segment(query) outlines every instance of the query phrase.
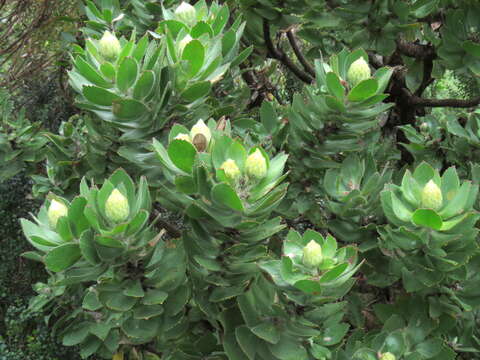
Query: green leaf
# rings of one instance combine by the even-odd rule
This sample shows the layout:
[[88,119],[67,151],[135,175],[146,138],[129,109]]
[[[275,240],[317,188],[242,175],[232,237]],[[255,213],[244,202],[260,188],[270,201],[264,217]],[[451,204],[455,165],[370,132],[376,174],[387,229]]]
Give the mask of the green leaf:
[[167,299],[168,295],[169,294],[165,292],[157,289],[151,289],[153,290],[148,290],[142,301],[144,305],[158,305],[163,304],[163,302]]
[[274,134],[276,130],[279,126],[279,123],[278,116],[271,102],[267,101],[263,101],[260,110],[260,119],[268,134]]
[[199,40],[191,40],[185,47],[182,54],[182,60],[185,60],[189,62],[190,67],[188,75],[193,78],[199,71],[202,67],[204,63],[205,59],[205,50],[202,44]]
[[140,298],[144,296],[144,294],[145,294],[140,281],[136,280],[137,281],[131,281],[122,293],[126,296]]
[[211,87],[211,83],[208,81],[204,81],[202,82],[198,82],[194,84],[181,93],[181,97],[187,101],[191,103],[209,94]]
[[155,81],[155,75],[153,71],[148,70],[142,73],[142,74],[136,83],[133,92],[133,97],[138,100],[141,100],[149,96],[152,92],[154,87]]
[[358,84],[352,89],[348,95],[348,100],[352,102],[358,102],[363,101],[371,97],[376,94],[378,87],[378,83],[376,79],[368,79],[363,81]]
[[279,342],[280,338],[280,332],[276,326],[273,323],[269,322],[265,322],[261,324],[254,327],[250,329],[255,335],[264,340],[272,344],[276,344]]
[[57,272],[64,270],[74,264],[81,257],[81,253],[80,249],[78,245],[69,243],[69,244],[60,245],[52,250],[46,255],[45,259],[45,263],[47,268],[52,271]]
[[471,55],[475,57],[480,58],[480,44],[474,42],[470,40],[463,42],[463,47],[466,52]]
[[85,310],[95,311],[103,307],[99,300],[96,292],[94,291],[88,291],[84,297],[83,299],[82,306]]
[[133,297],[126,296],[119,292],[115,292],[108,295],[108,299],[106,302],[106,306],[111,309],[117,311],[125,312],[130,310],[137,303],[137,299]]
[[415,350],[417,351],[423,356],[428,359],[434,358],[442,349],[444,343],[441,339],[435,338],[434,339],[430,339],[421,343],[416,346]]
[[83,94],[87,100],[97,105],[106,106],[112,106],[113,101],[121,99],[119,96],[103,88],[98,87],[94,86],[83,86]]
[[86,79],[90,82],[100,87],[107,88],[111,88],[113,85],[103,78],[100,73],[99,73],[88,63],[79,56],[75,60],[75,66],[80,74]]
[[[113,114],[120,119],[125,120],[131,120],[140,118],[146,114],[149,111],[145,104],[136,100],[132,99],[123,99],[121,100],[115,100],[113,103]],[[141,124],[139,124],[135,127],[141,127]]]
[[329,92],[336,97],[339,101],[343,101],[345,90],[344,86],[341,84],[340,80],[336,74],[332,72],[330,72],[326,74],[326,81]]
[[442,219],[434,210],[430,209],[417,209],[412,216],[412,221],[415,225],[427,227],[436,230],[440,230],[443,224]]
[[82,233],[79,242],[81,253],[84,259],[92,265],[97,265],[100,261],[95,247],[93,235],[92,231],[89,230]]
[[117,77],[116,81],[118,89],[124,93],[127,93],[130,88],[135,84],[138,74],[138,64],[135,59],[130,57],[126,57],[120,65],[117,73]]
[[212,199],[234,210],[238,211],[242,211],[244,210],[242,202],[233,188],[229,185],[225,183],[221,183],[214,186],[212,190]]
[[88,335],[91,323],[86,322],[82,322],[75,325],[67,331],[63,337],[62,342],[64,346],[72,346],[77,345],[84,341]]
[[173,164],[178,168],[188,173],[192,173],[193,166],[197,152],[195,148],[192,144],[187,141],[181,140],[173,140],[169,145],[168,150],[168,154]]

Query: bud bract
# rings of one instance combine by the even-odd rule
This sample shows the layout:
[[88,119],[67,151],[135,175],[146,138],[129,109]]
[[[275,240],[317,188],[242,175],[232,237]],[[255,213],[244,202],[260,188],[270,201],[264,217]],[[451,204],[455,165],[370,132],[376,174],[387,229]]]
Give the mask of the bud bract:
[[205,124],[203,120],[199,120],[191,129],[190,134],[190,136],[194,144],[198,144],[199,146],[195,145],[199,151],[203,151],[207,147],[209,142],[210,142],[211,136],[211,132],[207,125]]
[[178,44],[178,48],[180,56],[183,52],[183,51],[188,43],[189,43],[194,39],[189,35],[187,34]]
[[186,2],[182,2],[177,8],[175,11],[175,15],[177,19],[191,26],[195,24],[197,19],[196,20],[197,13],[196,15],[196,10],[193,6]]
[[388,352],[381,354],[380,360],[396,360],[396,359],[395,355],[389,352]]
[[443,199],[441,189],[437,186],[433,180],[430,180],[425,186],[422,191],[421,196],[421,206],[427,208],[433,209],[434,210],[438,210],[442,205]]
[[350,67],[347,74],[347,78],[351,86],[351,87],[355,87],[359,83],[364,80],[371,78],[371,73],[370,68],[368,64],[362,56],[360,58],[353,62]]
[[267,164],[265,159],[262,153],[258,148],[256,151],[248,156],[245,165],[246,172],[248,176],[253,177],[259,179],[265,177],[267,170]]
[[106,215],[111,221],[116,222],[121,222],[127,219],[129,215],[130,210],[129,208],[129,204],[127,199],[118,189],[114,189],[108,198],[105,204],[105,211]]
[[316,241],[312,240],[303,248],[303,264],[308,267],[315,268],[317,268],[321,263],[323,258],[322,255],[322,248]]
[[191,143],[191,140],[190,135],[184,133],[180,133],[173,139],[178,140],[183,140]]
[[230,180],[235,180],[241,175],[240,170],[237,165],[235,161],[232,159],[228,159],[221,165],[220,170],[221,168],[224,172],[227,178],[232,179]]
[[99,42],[99,51],[102,56],[107,59],[112,60],[116,59],[119,54],[121,50],[121,46],[119,41],[115,35],[106,30]]
[[65,216],[67,216],[68,212],[68,208],[62,203],[54,199],[53,199],[50,204],[48,211],[48,215],[49,223],[52,228],[55,228],[59,218]]

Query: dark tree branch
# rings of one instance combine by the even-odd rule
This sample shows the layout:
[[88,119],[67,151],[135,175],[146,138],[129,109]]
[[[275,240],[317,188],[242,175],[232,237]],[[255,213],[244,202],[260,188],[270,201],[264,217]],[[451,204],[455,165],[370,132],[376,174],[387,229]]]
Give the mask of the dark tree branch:
[[428,86],[435,80],[432,78],[433,64],[434,56],[432,56],[424,58],[423,63],[423,78],[421,83],[419,87],[415,92],[414,95],[420,97]]
[[408,42],[402,39],[397,39],[396,42],[397,48],[401,54],[418,59],[435,58],[436,56],[435,50],[432,46],[413,43]]
[[305,83],[310,84],[313,80],[311,76],[299,69],[296,65],[281,49],[276,47],[273,43],[271,38],[270,29],[270,25],[267,19],[263,19],[263,32],[264,38],[268,51],[268,57],[276,59],[280,61],[300,79]]
[[315,71],[312,65],[307,60],[302,52],[296,39],[292,29],[291,29],[286,32],[286,33],[290,44],[297,58],[302,65],[306,72],[310,74],[313,77],[315,77]]
[[410,97],[410,102],[413,106],[436,107],[443,107],[462,108],[466,108],[475,107],[480,105],[480,96],[475,98],[466,100],[458,99],[425,99],[414,95]]

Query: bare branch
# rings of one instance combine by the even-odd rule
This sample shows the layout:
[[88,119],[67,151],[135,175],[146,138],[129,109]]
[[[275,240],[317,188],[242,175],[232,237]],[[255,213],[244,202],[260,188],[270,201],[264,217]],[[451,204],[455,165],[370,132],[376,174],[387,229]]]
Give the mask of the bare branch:
[[292,48],[297,58],[304,68],[306,72],[307,72],[313,77],[315,77],[315,71],[313,67],[308,61],[305,57],[300,48],[293,32],[291,28],[290,30],[287,31],[287,37]]
[[268,51],[268,56],[272,58],[276,59],[280,61],[300,79],[309,85],[313,81],[312,77],[298,68],[288,56],[281,49],[276,47],[273,43],[271,38],[270,29],[270,25],[267,19],[263,19],[263,32],[264,38]]

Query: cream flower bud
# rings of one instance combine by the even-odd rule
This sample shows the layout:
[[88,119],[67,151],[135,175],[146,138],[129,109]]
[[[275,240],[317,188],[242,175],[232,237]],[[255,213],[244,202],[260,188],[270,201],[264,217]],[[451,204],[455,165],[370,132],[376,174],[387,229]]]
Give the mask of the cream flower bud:
[[111,193],[107,200],[105,204],[105,212],[107,217],[112,221],[117,223],[126,220],[128,217],[130,212],[128,200],[118,189],[114,189]]
[[430,180],[425,186],[422,191],[421,196],[421,206],[427,208],[433,209],[434,210],[438,210],[442,205],[443,199],[441,189],[437,186],[433,180]]
[[267,164],[265,159],[262,153],[258,148],[256,151],[248,156],[245,165],[245,169],[248,176],[258,179],[265,177],[267,170]]
[[68,212],[68,208],[62,203],[54,199],[51,202],[47,213],[50,226],[54,229],[56,228],[57,223],[60,217],[67,216]]
[[362,81],[371,78],[371,73],[370,68],[368,64],[362,56],[360,58],[353,62],[350,67],[347,74],[347,78],[352,88]]
[[183,51],[188,43],[189,43],[194,39],[189,35],[187,34],[183,39],[179,41],[178,45],[178,49],[180,56],[183,52]]
[[197,19],[196,20],[197,15],[196,10],[193,6],[186,2],[182,2],[177,8],[175,11],[175,15],[177,19],[185,23],[190,26],[194,25],[196,23]]
[[240,170],[237,165],[235,161],[232,159],[228,159],[221,165],[220,170],[221,168],[224,172],[227,178],[232,179],[230,180],[235,180],[241,175]]
[[388,352],[381,354],[380,360],[396,360],[396,359],[395,355],[389,352]]
[[200,151],[204,151],[207,147],[210,141],[211,137],[211,132],[207,125],[205,124],[203,120],[199,120],[191,129],[190,136],[195,147]]
[[120,42],[115,35],[108,31],[105,31],[102,37],[99,42],[99,51],[102,56],[107,59],[112,60],[116,58],[120,54],[121,48]]
[[322,255],[322,248],[316,241],[312,240],[303,248],[303,264],[308,267],[315,268],[317,268],[321,263],[323,258]]
[[191,143],[191,140],[190,135],[183,133],[178,133],[180,134],[176,135],[174,139],[177,140],[183,140]]

